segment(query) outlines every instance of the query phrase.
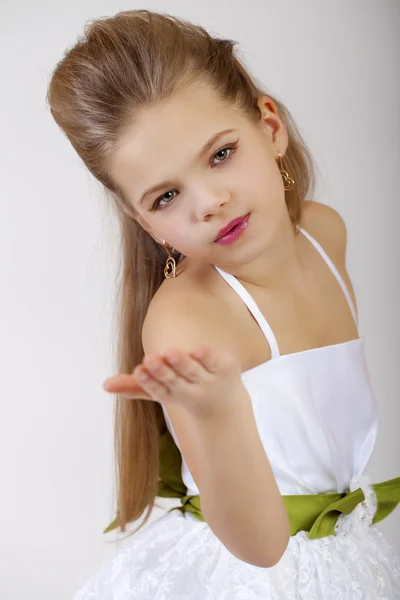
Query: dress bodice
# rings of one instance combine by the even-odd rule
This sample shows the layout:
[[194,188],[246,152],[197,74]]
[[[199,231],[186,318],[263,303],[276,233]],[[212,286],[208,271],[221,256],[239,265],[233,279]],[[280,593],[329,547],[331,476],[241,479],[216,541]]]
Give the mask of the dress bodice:
[[[286,495],[334,492],[342,492],[347,488],[352,477],[363,473],[372,454],[378,430],[378,416],[377,405],[370,381],[365,355],[364,341],[362,337],[342,343],[284,355],[280,354],[276,339],[271,328],[251,296],[244,287],[234,276],[215,267],[228,284],[236,291],[258,323],[271,349],[271,359],[241,374],[242,381],[250,396],[259,434],[281,492]],[[342,278],[334,265],[318,242],[305,231],[299,228],[320,254],[336,278],[346,297],[354,319],[357,325],[356,312],[350,295]],[[198,495],[199,491],[185,461],[182,456],[182,478],[188,490],[188,495]],[[169,430],[178,448],[179,444],[171,422],[163,405],[165,419]]]

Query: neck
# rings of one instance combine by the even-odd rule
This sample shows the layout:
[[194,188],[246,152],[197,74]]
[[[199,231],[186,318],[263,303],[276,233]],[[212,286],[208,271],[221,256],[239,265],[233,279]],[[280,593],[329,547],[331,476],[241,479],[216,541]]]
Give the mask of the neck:
[[272,239],[268,240],[268,247],[264,249],[254,260],[243,265],[232,267],[220,267],[225,271],[230,273],[242,282],[266,289],[274,289],[291,286],[301,279],[304,269],[300,259],[298,241],[298,237],[296,229],[291,221],[288,212],[285,216],[280,224],[279,228],[275,231]]

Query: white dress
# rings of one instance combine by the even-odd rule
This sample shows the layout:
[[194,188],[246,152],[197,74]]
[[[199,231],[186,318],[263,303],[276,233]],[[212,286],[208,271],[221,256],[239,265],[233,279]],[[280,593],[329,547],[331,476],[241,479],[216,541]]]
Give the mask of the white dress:
[[[270,569],[247,564],[231,554],[207,525],[192,515],[175,510],[144,526],[123,549],[79,590],[74,600],[369,600],[400,598],[400,560],[376,526],[371,524],[376,508],[376,497],[368,477],[363,474],[374,448],[378,425],[377,405],[370,383],[365,359],[363,338],[281,356],[274,334],[249,293],[234,276],[216,267],[220,274],[242,299],[260,326],[271,349],[271,360],[242,373],[242,380],[250,395],[259,433],[282,495],[340,492],[362,488],[366,498],[350,515],[340,515],[335,527],[336,535],[311,540],[303,530],[291,537],[287,548],[279,563]],[[300,228],[325,261],[343,290],[356,322],[356,313],[349,293],[337,269],[322,248],[307,232]],[[182,478],[190,495],[200,494],[185,462],[182,458]],[[163,406],[167,425],[179,449],[179,444],[167,413]]]

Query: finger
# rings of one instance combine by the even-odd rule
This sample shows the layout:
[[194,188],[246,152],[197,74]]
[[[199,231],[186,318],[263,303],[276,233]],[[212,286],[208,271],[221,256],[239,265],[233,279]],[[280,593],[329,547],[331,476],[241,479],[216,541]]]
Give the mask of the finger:
[[110,393],[119,394],[128,399],[136,399],[153,400],[143,388],[133,375],[118,375],[108,378],[103,384],[103,389]]
[[155,370],[152,369],[153,360],[149,359],[148,363],[146,362],[146,368],[150,369],[153,374],[170,390],[183,379],[184,382],[195,383],[204,377],[204,369],[201,364],[196,361],[186,353],[172,348],[156,361]]
[[123,393],[125,392],[130,393],[130,392],[134,393],[138,392],[141,388],[140,384],[132,374],[120,374],[109,378],[103,383],[103,387],[106,391],[114,393]]
[[217,351],[207,346],[200,346],[189,354],[196,360],[210,373],[214,373],[218,371],[221,367],[221,351]]
[[155,378],[151,372],[144,367],[145,366],[139,365],[134,371],[138,381],[142,387],[153,399],[158,401],[163,399],[169,395],[170,391],[166,386],[165,383]]
[[117,378],[110,378],[110,384],[107,379],[103,384],[103,389],[110,393],[120,394],[124,399],[133,399],[154,400],[143,389],[138,383],[134,382],[128,385],[121,385],[112,381]]
[[148,392],[147,393],[133,375],[118,375],[107,379],[103,384],[103,387],[107,392],[120,394],[125,399],[140,399],[144,400],[155,401]]

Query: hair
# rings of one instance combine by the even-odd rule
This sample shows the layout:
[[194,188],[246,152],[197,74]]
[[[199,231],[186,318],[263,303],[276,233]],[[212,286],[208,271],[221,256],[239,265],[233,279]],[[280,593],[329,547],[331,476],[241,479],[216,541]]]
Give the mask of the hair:
[[[295,188],[285,193],[287,207],[293,225],[300,221],[303,201],[314,185],[314,167],[311,155],[286,107],[276,98],[262,89],[234,52],[237,41],[213,38],[204,28],[169,15],[143,10],[122,11],[112,17],[97,19],[86,23],[83,34],[72,48],[68,49],[52,73],[46,97],[52,116],[90,172],[103,186],[116,212],[120,229],[122,253],[116,312],[118,371],[129,374],[142,361],[144,354],[141,339],[142,326],[151,300],[164,279],[166,252],[135,220],[133,209],[107,171],[107,159],[112,153],[126,127],[132,124],[142,110],[171,97],[177,91],[192,83],[204,81],[212,86],[221,101],[240,110],[255,124],[261,117],[256,98],[266,94],[273,100],[288,134],[289,143],[283,160],[285,169],[295,181]],[[129,400],[117,394],[115,416],[115,448],[118,526],[124,532],[126,524],[137,520],[147,511],[140,528],[148,521],[154,505],[157,492],[159,465],[159,438],[166,425],[161,404],[144,400]]]

